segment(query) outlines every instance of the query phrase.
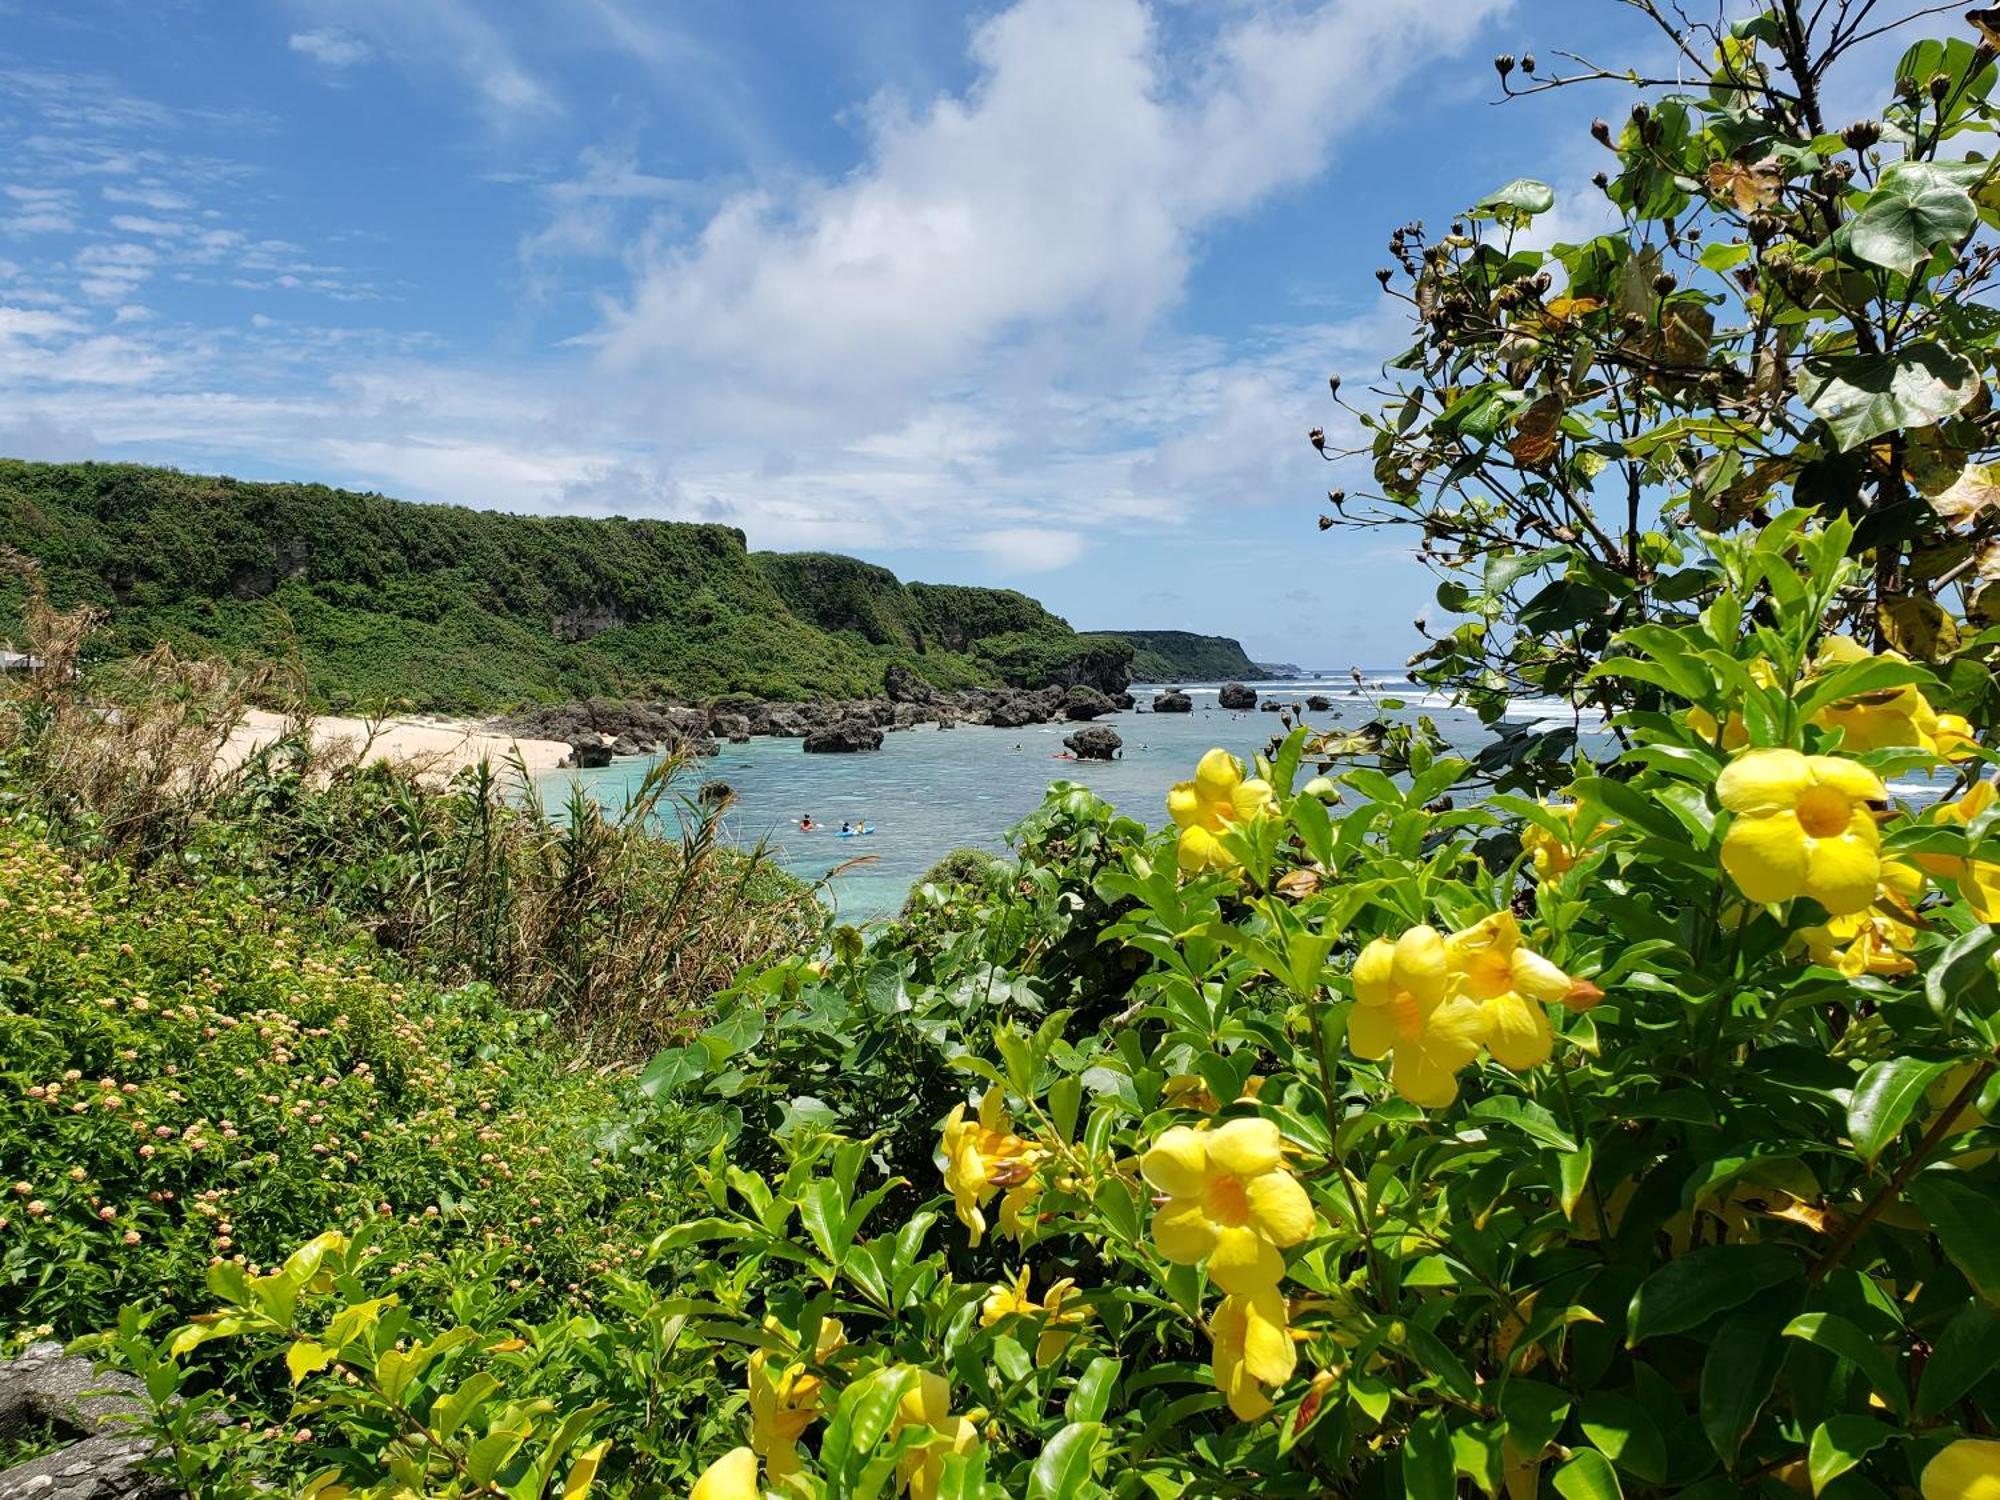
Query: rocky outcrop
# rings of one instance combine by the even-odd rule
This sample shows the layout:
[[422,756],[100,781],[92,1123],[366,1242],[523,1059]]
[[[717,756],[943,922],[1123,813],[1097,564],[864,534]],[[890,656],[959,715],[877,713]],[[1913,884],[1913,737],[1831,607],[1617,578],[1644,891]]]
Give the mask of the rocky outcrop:
[[568,763],[570,767],[580,769],[591,769],[609,766],[614,758],[613,744],[600,739],[589,739],[573,742]]
[[151,1449],[146,1440],[131,1433],[129,1419],[147,1411],[142,1384],[121,1371],[99,1373],[88,1358],[64,1358],[60,1344],[45,1342],[31,1345],[20,1357],[0,1364],[0,1436],[22,1430],[52,1429],[63,1445],[0,1472],[0,1500],[151,1500],[171,1494],[171,1486],[140,1468]]
[[1079,684],[1069,688],[1062,699],[1062,709],[1065,717],[1072,721],[1088,721],[1117,711],[1118,705],[1109,695],[1087,685]]
[[1260,706],[1263,712],[1279,712],[1284,707],[1277,699],[1265,699]]
[[1171,690],[1157,693],[1152,702],[1152,711],[1156,713],[1190,713],[1192,709],[1192,701],[1187,693]]
[[893,703],[928,704],[938,698],[937,690],[912,668],[898,662],[889,664],[884,673],[884,694]]
[[1332,707],[1332,701],[1324,695],[1309,695],[1306,700],[1306,707],[1313,712],[1328,712]]
[[1247,710],[1256,708],[1258,700],[1256,691],[1239,682],[1230,682],[1223,685],[1218,694],[1218,702],[1222,708],[1232,710]]
[[818,728],[804,737],[803,750],[807,753],[850,753],[879,750],[883,742],[883,731],[872,723],[860,718],[853,718],[834,725]]
[[720,779],[712,779],[702,783],[698,790],[698,801],[705,805],[724,806],[734,801],[737,795],[735,789],[728,781]]
[[1116,709],[1120,711],[1129,711],[1135,708],[1136,702],[1135,696],[1128,691],[1122,690],[1110,695]]
[[1113,760],[1122,748],[1122,739],[1117,732],[1107,727],[1094,724],[1065,736],[1063,743],[1079,760]]
[[580,642],[627,623],[625,616],[614,604],[573,604],[554,616],[551,621],[551,632],[557,640],[567,643]]

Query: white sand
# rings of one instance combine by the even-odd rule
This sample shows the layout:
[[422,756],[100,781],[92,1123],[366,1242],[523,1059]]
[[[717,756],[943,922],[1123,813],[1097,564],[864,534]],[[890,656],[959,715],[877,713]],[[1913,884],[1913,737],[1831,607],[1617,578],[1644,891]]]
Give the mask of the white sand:
[[[373,761],[385,759],[409,767],[422,775],[444,778],[485,758],[501,769],[517,752],[532,774],[554,770],[572,749],[562,741],[513,737],[483,731],[471,721],[425,716],[373,720],[325,715],[311,721],[315,748],[329,753],[343,748]],[[280,737],[287,722],[282,715],[250,708],[226,744],[221,757],[224,766],[235,766]]]

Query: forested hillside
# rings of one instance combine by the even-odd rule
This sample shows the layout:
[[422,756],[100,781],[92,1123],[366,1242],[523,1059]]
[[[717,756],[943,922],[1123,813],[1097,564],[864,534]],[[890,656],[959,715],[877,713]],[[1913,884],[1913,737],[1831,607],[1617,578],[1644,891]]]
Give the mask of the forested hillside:
[[[107,613],[100,654],[133,654],[163,640],[182,651],[221,652],[239,660],[298,661],[316,701],[339,708],[404,703],[420,708],[477,710],[596,694],[695,699],[730,693],[798,699],[876,693],[889,663],[901,660],[938,686],[1122,679],[1130,648],[1083,636],[1020,593],[956,586],[904,585],[886,570],[844,556],[748,553],[742,533],[724,526],[641,520],[524,516],[396,500],[309,484],[257,483],[131,465],[50,465],[0,459],[0,542],[40,562],[56,604],[94,603]],[[22,591],[10,581],[5,596],[9,628]]]
[[1129,667],[1135,681],[1154,683],[1224,681],[1257,675],[1256,667],[1236,639],[1174,630],[1128,631],[1127,630],[1092,632],[1096,637],[1125,643],[1135,650]]

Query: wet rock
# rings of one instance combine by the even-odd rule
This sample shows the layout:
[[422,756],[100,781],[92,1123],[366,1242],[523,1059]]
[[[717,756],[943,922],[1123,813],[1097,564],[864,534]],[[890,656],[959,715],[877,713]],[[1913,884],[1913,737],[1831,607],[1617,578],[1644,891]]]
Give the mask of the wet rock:
[[611,743],[596,739],[572,742],[569,764],[574,768],[585,769],[606,767],[611,764],[614,753]]
[[1322,695],[1310,695],[1306,700],[1306,707],[1313,712],[1328,712],[1332,707],[1332,700]]
[[1085,684],[1078,684],[1069,688],[1064,695],[1061,706],[1065,717],[1073,721],[1088,721],[1117,711],[1118,706],[1109,695]]
[[1152,709],[1154,713],[1190,713],[1192,709],[1192,701],[1188,694],[1175,690],[1168,690],[1156,694],[1153,700]]
[[720,779],[712,779],[702,783],[697,792],[699,803],[712,806],[726,805],[736,799],[735,789],[728,781]]
[[1248,710],[1257,707],[1258,697],[1256,691],[1239,682],[1230,682],[1223,685],[1218,695],[1218,702],[1222,708],[1232,710]]
[[879,750],[883,741],[883,732],[879,727],[863,719],[850,719],[838,724],[817,729],[803,738],[803,750],[807,753],[850,753]]
[[1122,747],[1122,739],[1117,732],[1107,727],[1094,724],[1065,736],[1063,743],[1080,760],[1107,760],[1115,759]]

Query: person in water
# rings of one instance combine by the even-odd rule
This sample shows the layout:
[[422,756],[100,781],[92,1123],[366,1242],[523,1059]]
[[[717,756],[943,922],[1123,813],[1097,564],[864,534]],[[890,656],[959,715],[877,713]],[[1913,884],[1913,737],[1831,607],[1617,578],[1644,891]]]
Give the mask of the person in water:
[[813,820],[809,814],[803,816],[799,821],[799,826],[802,831],[811,831],[814,826]]
[[850,834],[856,831],[853,826],[850,820],[843,820],[840,831],[843,834]]

